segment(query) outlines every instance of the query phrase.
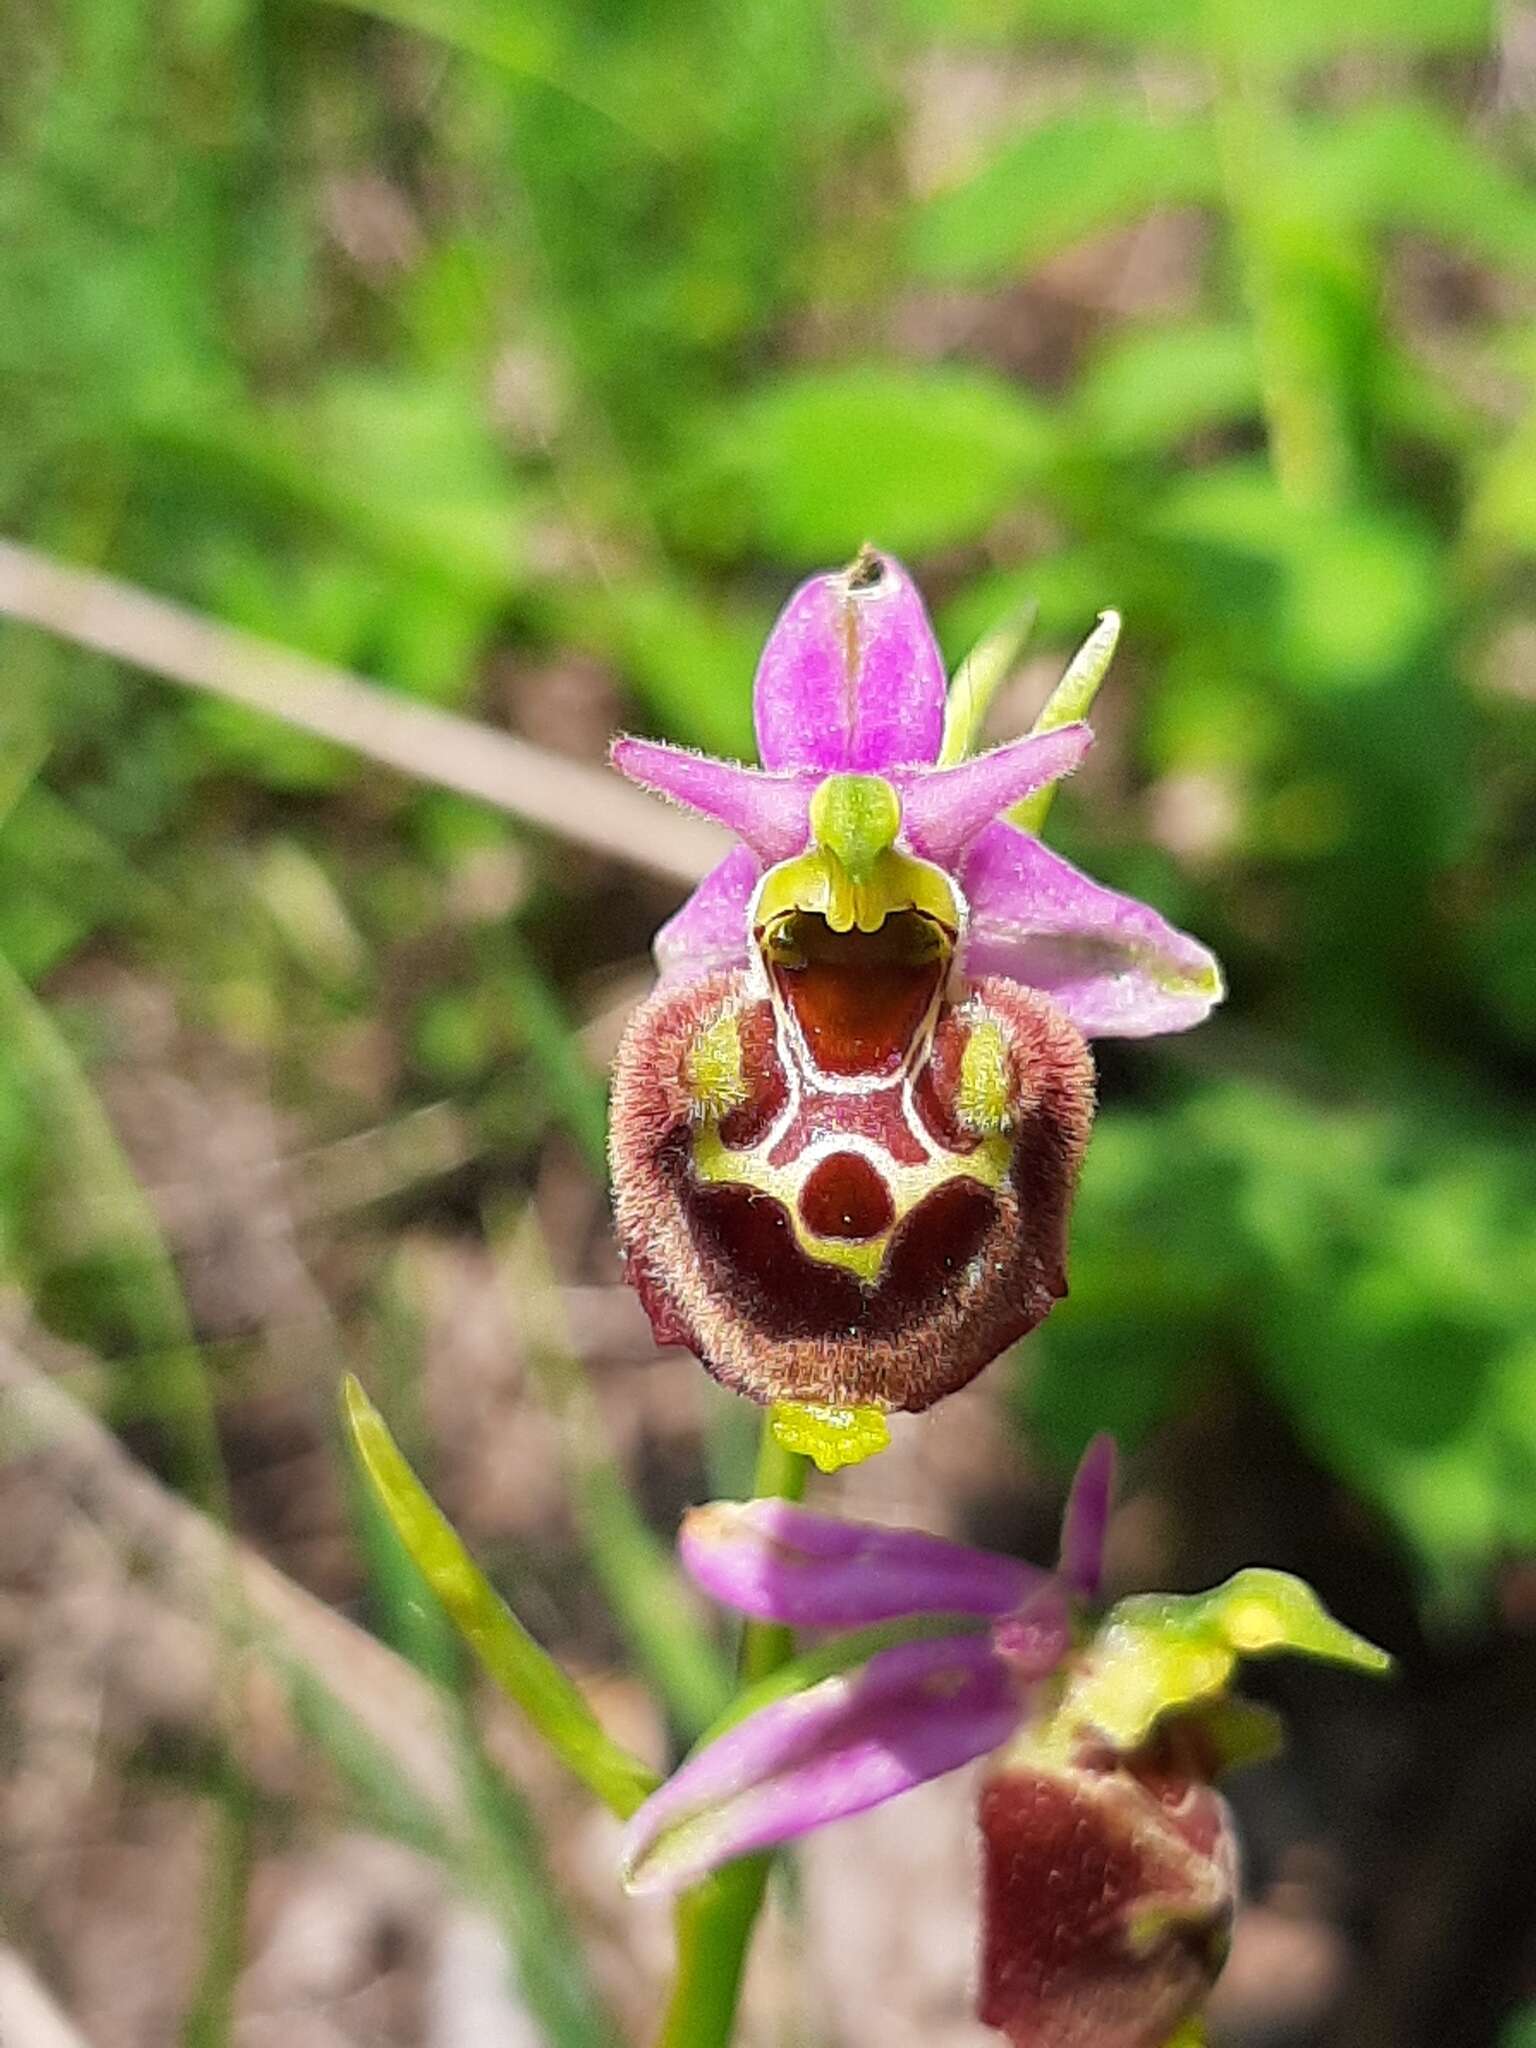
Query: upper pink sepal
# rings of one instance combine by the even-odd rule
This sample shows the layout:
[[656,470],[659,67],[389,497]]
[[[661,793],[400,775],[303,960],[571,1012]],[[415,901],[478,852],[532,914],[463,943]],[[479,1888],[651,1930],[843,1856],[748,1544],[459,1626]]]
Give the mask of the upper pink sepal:
[[904,1616],[950,1614],[993,1618],[1016,1610],[1040,1587],[1045,1575],[1017,1561],[921,1532],[833,1518],[773,1498],[742,1502],[716,1502],[686,1516],[678,1544],[688,1574],[713,1598],[757,1619],[813,1629],[857,1627]]
[[756,677],[754,710],[761,762],[770,771],[885,773],[889,768],[936,761],[942,743],[946,687],[944,666],[921,597],[899,562],[870,548],[849,569],[812,577],[792,594],[766,642]]
[[1219,967],[1209,949],[1171,925],[1146,904],[1098,884],[1031,835],[1002,822],[987,826],[972,843],[961,868],[961,882],[972,912],[963,965],[971,977],[997,974],[1040,990],[1051,997],[1085,1036],[1147,1036],[1187,1029],[1203,1020],[1225,992]]
[[808,807],[819,778],[811,774],[778,776],[662,743],[624,736],[614,743],[611,754],[614,766],[632,782],[720,823],[744,841],[767,866],[805,850],[809,838]]

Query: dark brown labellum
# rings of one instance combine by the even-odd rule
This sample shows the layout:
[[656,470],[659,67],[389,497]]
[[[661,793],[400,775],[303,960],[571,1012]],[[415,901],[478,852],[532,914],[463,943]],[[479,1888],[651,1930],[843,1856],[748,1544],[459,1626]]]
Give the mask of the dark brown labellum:
[[888,917],[876,933],[833,933],[818,916],[799,916],[760,966],[657,992],[634,1016],[616,1062],[611,1145],[620,1242],[659,1341],[691,1347],[718,1379],[758,1400],[919,1410],[967,1382],[1008,1345],[1035,1327],[1065,1291],[1066,1221],[1092,1114],[1092,1068],[1083,1039],[1045,997],[1003,980],[982,980],[958,1003],[945,998],[946,946],[927,920],[915,912]]

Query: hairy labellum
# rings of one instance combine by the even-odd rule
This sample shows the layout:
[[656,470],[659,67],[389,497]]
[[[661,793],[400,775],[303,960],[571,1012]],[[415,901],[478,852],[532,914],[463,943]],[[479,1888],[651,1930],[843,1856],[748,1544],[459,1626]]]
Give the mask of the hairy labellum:
[[1091,1066],[1082,1039],[1046,999],[996,978],[981,982],[958,1006],[944,1002],[939,963],[907,958],[908,938],[883,946],[867,966],[856,942],[841,959],[814,958],[815,941],[803,965],[775,966],[765,995],[743,971],[654,997],[634,1019],[617,1063],[614,1138],[620,1240],[659,1339],[691,1347],[724,1382],[757,1399],[919,1410],[973,1378],[1003,1348],[1032,1329],[1065,1291],[1066,1219],[1092,1112]]
[[761,770],[629,738],[615,745],[614,763],[635,781],[726,824],[740,841],[657,937],[661,987],[630,1024],[615,1070],[612,1159],[620,1243],[659,1340],[691,1346],[718,1378],[759,1400],[841,1410],[920,1409],[964,1383],[1042,1319],[1065,1290],[1066,1223],[1093,1107],[1088,1035],[1182,1029],[1204,1017],[1221,990],[1211,955],[1146,907],[1090,881],[1009,818],[1083,757],[1092,736],[1081,722],[1060,724],[971,759],[920,598],[898,563],[869,550],[845,572],[810,579],[789,602],[765,648],[755,691]]

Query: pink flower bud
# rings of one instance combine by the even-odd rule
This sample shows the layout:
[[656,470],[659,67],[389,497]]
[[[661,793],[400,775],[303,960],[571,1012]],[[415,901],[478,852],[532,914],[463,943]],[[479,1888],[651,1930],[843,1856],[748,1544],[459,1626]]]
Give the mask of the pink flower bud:
[[662,988],[636,1015],[618,1058],[613,1094],[612,1156],[619,1241],[659,1341],[689,1346],[720,1380],[760,1401],[845,1410],[923,1410],[1038,1325],[1065,1290],[1066,1223],[1093,1109],[1089,1035],[1141,1036],[1193,1026],[1221,999],[1221,971],[1208,951],[1145,905],[1101,886],[1046,849],[1022,822],[1084,758],[1093,736],[1081,719],[1115,640],[1104,622],[1062,684],[1069,696],[1026,737],[967,759],[979,702],[966,683],[946,697],[943,663],[917,589],[899,563],[869,548],[844,570],[812,578],[793,595],[765,645],[755,692],[760,768],[637,738],[616,742],[614,765],[633,781],[726,827],[738,840],[656,939]]

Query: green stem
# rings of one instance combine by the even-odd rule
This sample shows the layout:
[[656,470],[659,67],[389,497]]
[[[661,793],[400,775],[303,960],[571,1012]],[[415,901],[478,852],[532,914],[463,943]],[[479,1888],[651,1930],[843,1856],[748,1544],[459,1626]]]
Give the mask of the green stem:
[[[672,1993],[657,2041],[657,2048],[729,2048],[747,1954],[765,1892],[771,1857],[759,1854],[736,1861],[681,1898],[675,1915],[677,1959]],[[797,1500],[804,1495],[809,1461],[780,1446],[764,1416],[753,1494]],[[793,1655],[793,1636],[786,1627],[748,1621],[743,1632],[739,1677],[743,1688],[761,1683]]]
[[1205,19],[1211,66],[1216,143],[1236,256],[1254,332],[1271,468],[1283,497],[1300,511],[1329,511],[1348,501],[1352,484],[1352,434],[1330,321],[1318,302],[1320,249],[1339,259],[1329,224],[1298,216],[1293,161],[1296,142],[1288,131],[1287,111],[1272,79],[1253,61],[1243,31],[1243,13],[1227,0],[1207,0]]
[[749,1942],[765,1893],[770,1857],[761,1854],[739,1860],[681,1898],[675,1916],[677,1961],[672,1993],[657,2041],[657,2048],[727,2048],[732,2036]]
[[[766,1417],[762,1425],[754,1484],[754,1496],[799,1501],[804,1496],[809,1470],[808,1459],[781,1446]],[[793,1637],[789,1629],[775,1624],[747,1621],[743,1632],[739,1673],[742,1686],[753,1685],[768,1677],[793,1654]]]

